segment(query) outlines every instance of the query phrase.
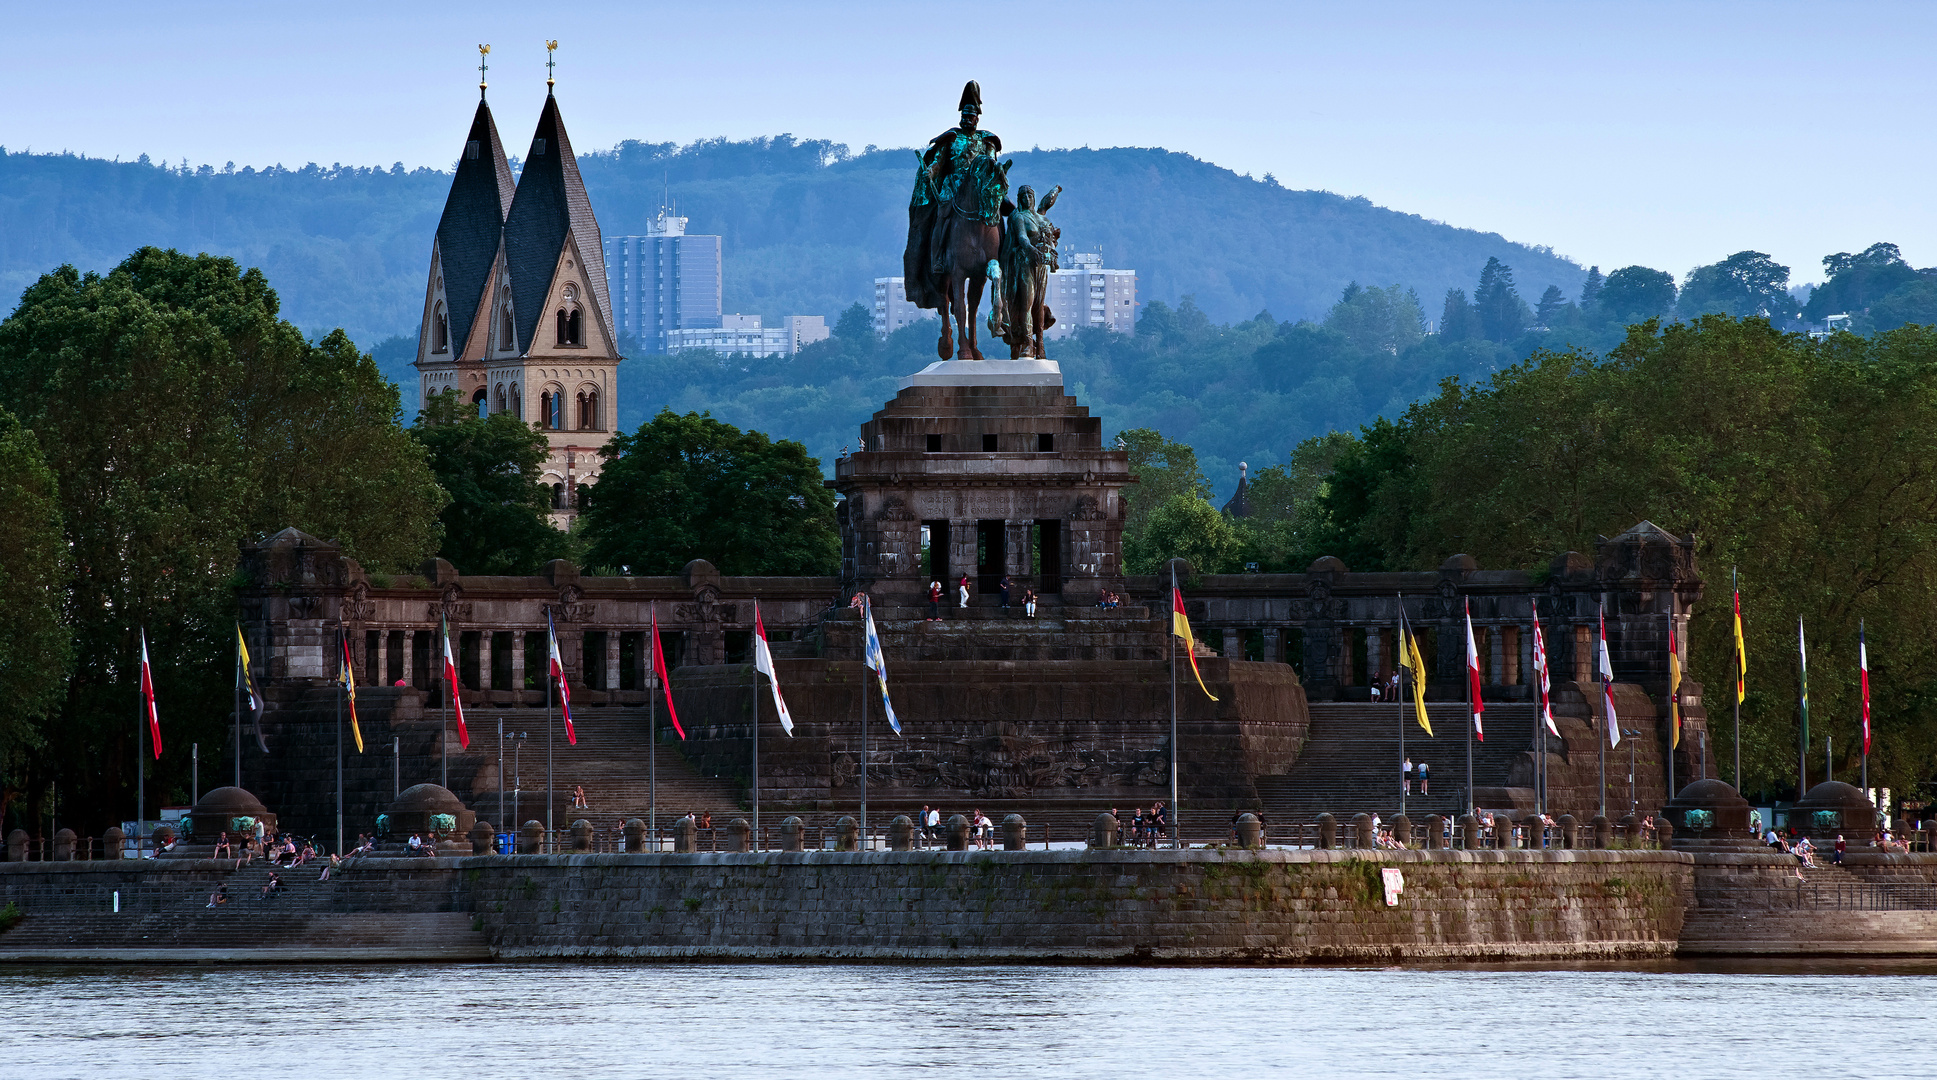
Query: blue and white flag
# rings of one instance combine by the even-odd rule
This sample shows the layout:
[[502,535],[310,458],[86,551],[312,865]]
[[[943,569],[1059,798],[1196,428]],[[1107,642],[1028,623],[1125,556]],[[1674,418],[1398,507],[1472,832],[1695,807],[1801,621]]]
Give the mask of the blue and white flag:
[[884,713],[893,731],[899,736],[902,732],[901,726],[893,708],[886,683],[885,666],[881,647],[872,614],[871,601],[863,594],[863,606],[865,625],[865,666],[876,673],[880,688]]

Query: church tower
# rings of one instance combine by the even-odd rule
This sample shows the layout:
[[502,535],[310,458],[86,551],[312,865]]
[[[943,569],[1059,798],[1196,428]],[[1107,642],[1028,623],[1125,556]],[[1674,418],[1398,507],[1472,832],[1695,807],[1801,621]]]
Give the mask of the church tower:
[[501,306],[506,301],[503,223],[513,203],[514,186],[511,171],[488,104],[480,99],[434,239],[416,361],[420,376],[421,401],[451,389],[476,406],[485,400],[488,358],[501,351]]
[[545,432],[551,449],[544,479],[554,492],[553,522],[564,527],[576,514],[578,486],[595,480],[601,463],[600,451],[611,438],[616,410],[617,335],[613,327],[600,228],[593,213],[555,96],[548,92],[503,229],[508,286],[505,290],[514,353],[493,364],[488,373],[494,409],[501,390],[509,408],[518,408]]

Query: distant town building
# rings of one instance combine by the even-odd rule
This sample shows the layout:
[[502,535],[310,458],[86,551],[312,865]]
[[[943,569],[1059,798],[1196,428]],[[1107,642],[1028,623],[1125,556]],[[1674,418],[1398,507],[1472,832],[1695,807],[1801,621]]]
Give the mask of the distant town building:
[[915,307],[905,296],[905,279],[901,277],[879,277],[874,280],[873,325],[876,335],[885,336],[916,321],[935,318],[934,312]]
[[1094,252],[1064,252],[1059,255],[1060,269],[1051,275],[1048,303],[1056,321],[1044,336],[1051,340],[1064,338],[1083,326],[1100,326],[1119,333],[1133,333],[1135,328],[1137,276],[1134,270],[1104,268],[1102,256]]
[[670,331],[667,337],[667,352],[691,349],[706,349],[723,355],[748,354],[758,357],[792,355],[805,345],[828,339],[830,333],[823,316],[790,316],[783,319],[780,327],[764,329],[759,315],[725,314],[717,328],[695,328]]
[[673,215],[663,206],[644,236],[617,236],[604,242],[604,259],[612,292],[617,332],[633,336],[648,353],[665,353],[676,348],[670,335],[683,330],[716,330],[721,328],[723,281],[720,235],[687,235],[687,218]]

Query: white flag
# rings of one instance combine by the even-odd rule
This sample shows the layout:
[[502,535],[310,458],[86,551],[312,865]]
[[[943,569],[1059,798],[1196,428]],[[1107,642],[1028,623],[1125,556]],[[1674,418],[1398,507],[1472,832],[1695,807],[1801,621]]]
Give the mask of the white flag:
[[789,736],[793,736],[793,722],[778,685],[772,656],[756,600],[756,621],[754,647],[754,666],[756,671],[767,676],[773,695],[775,710],[781,725]]
[[1614,679],[1607,640],[1604,608],[1600,614],[1599,635],[1599,676],[1603,685],[1604,707],[1608,735],[1611,746],[1618,746],[1620,739],[1620,730],[1617,718],[1612,688]]
[[1536,605],[1534,612],[1533,637],[1533,662],[1540,698],[1540,714],[1550,732],[1558,738],[1559,734],[1553,715],[1550,702],[1551,680],[1548,661]]

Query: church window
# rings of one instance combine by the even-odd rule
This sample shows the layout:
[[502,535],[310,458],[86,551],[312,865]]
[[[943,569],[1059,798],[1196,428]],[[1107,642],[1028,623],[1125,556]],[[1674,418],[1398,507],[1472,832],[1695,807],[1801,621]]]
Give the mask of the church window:
[[494,406],[492,411],[497,412],[503,412],[506,408],[506,403],[505,392],[503,384],[499,384],[496,388]]
[[562,410],[563,395],[562,391],[552,391],[542,395],[542,406],[544,414],[544,426],[549,429],[556,430],[562,430],[563,408]]
[[466,146],[466,150],[465,155],[468,160],[478,160],[480,156],[480,140],[468,140]]
[[472,400],[479,418],[484,418],[488,416],[489,412],[488,394],[484,388],[479,388],[475,393]]
[[508,294],[501,306],[501,323],[500,327],[501,349],[508,350],[515,348],[516,336],[512,318],[512,311]]
[[449,338],[448,319],[444,308],[441,302],[434,308],[433,323],[433,353],[444,353],[449,351]]
[[545,152],[546,140],[542,138],[535,138],[533,144],[533,157],[542,156]]
[[564,483],[556,483],[552,486],[553,500],[552,498],[553,509],[560,510],[567,509],[566,489]]
[[511,385],[509,396],[509,407],[515,419],[522,420],[522,402],[519,386],[515,383]]
[[585,430],[601,430],[602,426],[599,405],[599,396],[597,391],[592,391],[582,396],[585,400],[583,422],[580,426]]

